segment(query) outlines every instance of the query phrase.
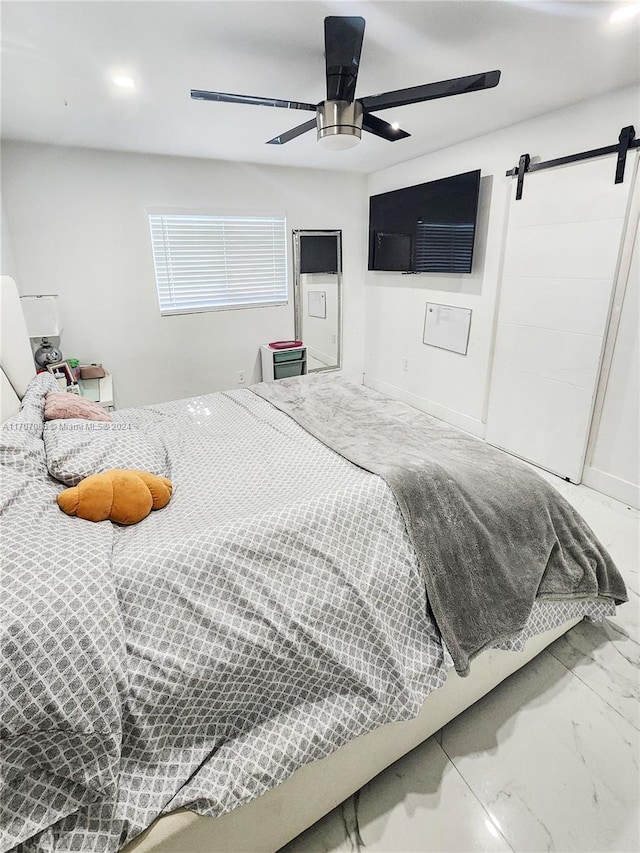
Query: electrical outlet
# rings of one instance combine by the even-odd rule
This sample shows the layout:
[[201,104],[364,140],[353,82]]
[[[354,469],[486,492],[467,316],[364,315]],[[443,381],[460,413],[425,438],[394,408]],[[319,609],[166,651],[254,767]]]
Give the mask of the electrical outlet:
[[337,339],[335,334],[334,333],[331,337],[331,343],[334,344],[335,344]]
[[245,374],[244,370],[242,370],[238,372],[238,384],[241,385],[245,384]]
[[407,358],[403,358],[402,361],[402,370],[406,372],[408,372],[409,368],[409,359]]

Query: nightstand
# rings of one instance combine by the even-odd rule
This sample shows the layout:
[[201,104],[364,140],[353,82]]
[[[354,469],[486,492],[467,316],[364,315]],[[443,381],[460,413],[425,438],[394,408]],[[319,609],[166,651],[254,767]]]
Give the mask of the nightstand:
[[112,374],[106,373],[105,377],[98,379],[78,380],[80,395],[97,403],[108,411],[112,411],[114,408]]
[[262,380],[269,381],[307,374],[307,351],[305,346],[292,347],[273,349],[268,344],[261,346]]

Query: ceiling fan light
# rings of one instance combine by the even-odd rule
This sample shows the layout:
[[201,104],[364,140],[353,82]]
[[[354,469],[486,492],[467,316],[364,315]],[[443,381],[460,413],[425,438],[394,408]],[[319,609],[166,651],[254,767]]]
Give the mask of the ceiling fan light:
[[319,131],[317,138],[321,145],[328,150],[338,151],[345,150],[354,147],[360,142],[361,136],[361,132],[355,127],[350,128],[346,127],[341,129],[333,128],[329,131]]

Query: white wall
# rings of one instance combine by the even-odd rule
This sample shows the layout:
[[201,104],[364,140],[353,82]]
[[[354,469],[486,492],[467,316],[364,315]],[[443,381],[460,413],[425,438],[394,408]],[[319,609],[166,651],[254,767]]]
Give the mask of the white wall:
[[11,276],[16,282],[19,278],[13,247],[13,243],[7,215],[5,210],[4,197],[0,195],[0,224],[1,228],[0,237],[0,274]]
[[[368,176],[368,194],[374,194],[479,168],[483,171],[473,273],[467,276],[423,274],[409,277],[396,273],[369,272],[367,276],[365,383],[402,399],[476,434],[484,436],[497,303],[510,194],[515,193],[515,180],[505,177],[505,171],[516,165],[522,152],[544,160],[615,143],[621,127],[632,124],[639,129],[638,88],[629,88],[510,127]],[[426,301],[469,307],[473,312],[467,357],[421,344]],[[409,358],[409,371],[402,371],[403,358]],[[611,157],[613,182],[615,158]]]
[[[478,168],[483,171],[474,269],[470,276],[403,275],[371,272],[367,276],[365,383],[392,396],[398,397],[477,435],[484,437],[509,204],[516,182],[504,176],[524,152],[543,160],[616,143],[621,127],[631,124],[640,128],[638,87],[630,87],[490,134],[369,176],[369,195]],[[640,476],[638,460],[638,253],[637,249],[619,326],[603,410],[593,442],[593,458],[585,470],[585,482],[621,500],[637,505]],[[469,307],[473,310],[469,347],[467,357],[421,344],[426,301]],[[612,182],[616,157],[609,155]],[[402,359],[409,358],[409,371],[402,371]],[[632,172],[632,155],[628,155],[628,174]],[[594,196],[594,219],[598,215]]]
[[65,356],[100,362],[113,374],[116,403],[119,407],[163,401],[237,386],[239,371],[244,370],[247,383],[260,380],[259,347],[263,342],[294,337],[294,306],[231,310],[160,318],[145,207],[203,208],[226,213],[264,211],[287,214],[287,229],[343,229],[344,372],[361,382],[363,343],[365,228],[363,213],[364,176],[194,159],[142,155],[9,142],[3,144],[3,193],[19,271],[18,285],[23,294],[58,293],[63,330],[61,345]]

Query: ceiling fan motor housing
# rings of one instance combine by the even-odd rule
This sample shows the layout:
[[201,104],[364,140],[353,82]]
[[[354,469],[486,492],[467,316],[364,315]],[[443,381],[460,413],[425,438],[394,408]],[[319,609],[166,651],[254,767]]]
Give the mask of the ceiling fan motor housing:
[[317,128],[317,140],[323,142],[329,147],[336,149],[343,149],[351,147],[357,144],[361,137],[363,120],[363,110],[359,101],[348,102],[343,100],[328,100],[319,105],[316,116]]

